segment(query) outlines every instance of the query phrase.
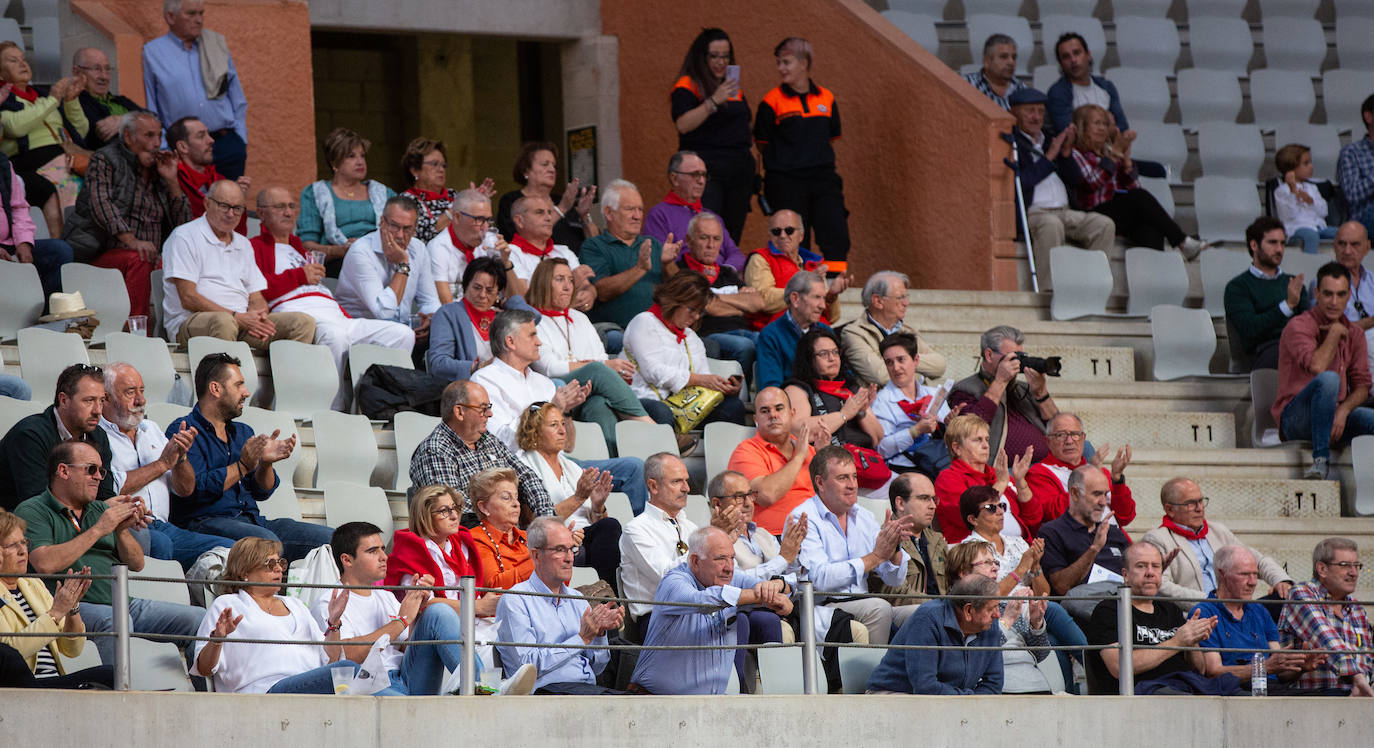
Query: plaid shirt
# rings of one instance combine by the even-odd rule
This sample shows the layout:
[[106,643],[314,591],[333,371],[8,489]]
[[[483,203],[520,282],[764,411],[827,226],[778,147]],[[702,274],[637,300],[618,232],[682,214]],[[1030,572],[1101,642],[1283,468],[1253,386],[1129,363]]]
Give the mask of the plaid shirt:
[[[147,241],[161,248],[164,238],[164,225],[177,226],[193,220],[189,203],[179,189],[174,195],[155,170],[145,175],[135,161],[132,167],[132,197],[116,197],[120,191],[129,187],[129,183],[121,178],[118,167],[106,158],[91,158],[84,184],[89,191],[91,213],[95,222],[106,234],[101,250],[125,247],[116,235],[126,232],[132,233],[137,239]],[[127,211],[121,210],[121,202],[132,199]],[[120,158],[112,153],[111,158]]]
[[1094,153],[1081,150],[1075,146],[1071,151],[1071,157],[1076,167],[1080,178],[1075,186],[1077,208],[1086,211],[1111,200],[1119,190],[1135,189],[1139,187],[1134,170],[1123,173],[1119,171],[1117,162]]
[[963,76],[966,80],[995,103],[1001,108],[1008,111],[1010,107],[1008,99],[1014,92],[1027,86],[1014,77],[1009,81],[1004,95],[997,94],[992,88],[990,83],[981,69]]
[[1367,135],[1341,148],[1337,166],[1338,181],[1353,214],[1357,214],[1374,199],[1374,142]]
[[[1293,586],[1289,600],[1310,600],[1317,604],[1284,606],[1279,628],[1283,644],[1333,650],[1366,649],[1371,648],[1371,627],[1363,607],[1351,604],[1319,603],[1329,599],[1329,593],[1318,581],[1314,580]],[[1325,663],[1315,670],[1303,673],[1296,684],[1303,688],[1349,687],[1349,677],[1357,673],[1374,673],[1374,658],[1369,655],[1343,655],[1331,654]]]
[[415,488],[432,485],[445,485],[456,489],[464,498],[464,512],[474,511],[466,495],[469,479],[482,470],[494,467],[507,467],[516,471],[518,477],[520,501],[531,508],[535,516],[555,515],[554,506],[543,482],[527,464],[513,455],[504,443],[488,432],[483,432],[476,442],[475,448],[469,448],[447,424],[441,422],[434,430],[416,449],[411,460],[409,473],[412,480],[412,495]]

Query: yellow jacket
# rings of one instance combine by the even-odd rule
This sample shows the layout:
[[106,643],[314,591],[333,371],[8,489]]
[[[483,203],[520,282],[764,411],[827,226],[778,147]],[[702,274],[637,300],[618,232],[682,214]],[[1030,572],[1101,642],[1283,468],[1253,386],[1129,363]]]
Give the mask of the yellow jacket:
[[[58,671],[66,674],[59,653],[67,657],[76,657],[83,651],[85,637],[59,637],[55,635],[62,631],[62,626],[48,614],[52,604],[52,596],[40,580],[29,578],[19,578],[18,586],[37,618],[30,623],[18,601],[4,586],[0,584],[0,642],[15,648],[26,660],[31,670],[35,667],[38,651],[46,645],[57,664]],[[5,636],[11,633],[52,633],[54,638]]]

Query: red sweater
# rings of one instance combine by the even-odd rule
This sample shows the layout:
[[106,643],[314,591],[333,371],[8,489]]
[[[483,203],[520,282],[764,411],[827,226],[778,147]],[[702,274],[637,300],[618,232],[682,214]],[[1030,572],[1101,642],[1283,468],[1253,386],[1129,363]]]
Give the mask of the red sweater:
[[[393,539],[393,549],[387,560],[387,572],[384,582],[387,586],[399,585],[404,575],[409,574],[417,576],[427,573],[433,577],[435,585],[443,585],[442,571],[426,546],[425,540],[409,530],[396,530]],[[466,550],[466,557],[471,561],[465,561],[462,554],[449,553],[444,556],[449,567],[457,577],[471,576],[482,579],[481,562],[474,542],[467,528],[461,528],[448,538],[453,548],[462,547]],[[439,597],[458,598],[457,591],[436,590],[434,594]],[[397,591],[397,598],[403,597],[403,593]]]
[[[1078,465],[1071,466],[1055,458],[1051,455],[1030,468],[1027,474],[1027,484],[1031,488],[1035,501],[1041,506],[1041,522],[1058,518],[1067,511],[1069,500],[1067,485],[1068,474],[1088,461],[1082,458]],[[1120,526],[1124,528],[1136,518],[1137,510],[1130,488],[1124,483],[1111,485],[1112,496],[1110,507]],[[1103,472],[1111,479],[1109,468],[1103,468]],[[1038,523],[1032,533],[1038,533]]]
[[[972,534],[964,521],[959,508],[959,499],[967,488],[981,485],[992,486],[995,482],[995,470],[989,465],[981,473],[962,460],[954,459],[952,464],[938,475],[934,485],[938,503],[936,515],[943,535],[950,544],[956,544]],[[1010,511],[1022,528],[1022,537],[1030,541],[1030,528],[1039,526],[1041,519],[1041,508],[1035,497],[1024,503],[1017,500],[1017,491],[1010,481],[1001,495],[1007,502]]]

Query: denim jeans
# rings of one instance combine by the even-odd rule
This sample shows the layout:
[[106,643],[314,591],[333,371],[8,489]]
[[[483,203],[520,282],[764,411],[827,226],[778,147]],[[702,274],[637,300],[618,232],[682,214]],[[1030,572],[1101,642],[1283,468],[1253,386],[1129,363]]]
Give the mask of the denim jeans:
[[714,341],[720,348],[719,358],[738,361],[743,368],[746,384],[751,383],[754,375],[754,365],[756,357],[756,349],[759,332],[747,329],[739,329],[726,332],[713,333],[705,336],[706,340]]
[[[158,640],[156,634],[195,635],[206,613],[204,608],[139,598],[130,598],[130,629],[132,633],[151,640]],[[87,631],[96,632],[114,631],[112,606],[82,601],[80,609]],[[104,664],[114,665],[115,637],[92,637],[92,642],[96,647]],[[176,641],[177,646],[184,649],[190,642]]]
[[[1340,375],[1332,371],[1324,371],[1313,378],[1283,409],[1280,420],[1281,437],[1286,440],[1310,439],[1313,444],[1313,459],[1330,458],[1331,430],[1338,401],[1340,385]],[[1374,408],[1357,407],[1348,415],[1340,443],[1346,443],[1357,435],[1374,434]]]
[[[441,690],[446,670],[458,671],[461,664],[461,644],[443,644],[439,645],[410,645],[406,647],[400,670],[390,671],[391,687],[381,693],[389,695],[437,695]],[[447,604],[436,604],[426,607],[410,631],[410,640],[461,640],[461,622],[458,613]],[[484,665],[478,656],[476,666],[476,675],[480,679]]]
[[19,400],[30,400],[32,395],[30,386],[22,378],[6,374],[0,374],[0,396],[8,397]]
[[155,520],[149,527],[151,542],[151,555],[155,558],[163,560],[176,560],[187,571],[202,554],[216,547],[232,548],[234,541],[225,537],[198,533],[182,529],[161,520]]
[[611,473],[613,479],[612,491],[622,492],[628,495],[631,505],[636,515],[642,512],[648,501],[647,487],[644,478],[643,462],[636,458],[614,458],[606,460],[573,460],[583,468],[594,467]]
[[333,667],[352,666],[355,675],[360,666],[346,659],[342,659],[293,676],[289,676],[278,681],[268,689],[267,693],[306,694],[319,694],[330,695],[334,694],[333,679],[331,672]]
[[[1049,640],[1053,646],[1087,646],[1087,641],[1085,635],[1064,607],[1059,602],[1049,602],[1046,608],[1045,619]],[[1074,685],[1072,664],[1069,655],[1077,657],[1086,669],[1087,665],[1083,651],[1056,650],[1055,653],[1059,660],[1066,688],[1072,692]]]
[[73,261],[73,250],[67,242],[61,239],[44,239],[34,241],[32,251],[35,267],[40,277],[45,299],[49,297],[51,293],[61,291],[61,266]]
[[241,515],[237,517],[203,517],[191,520],[186,529],[198,533],[236,539],[247,537],[261,537],[282,542],[283,554],[290,563],[303,558],[313,549],[331,541],[333,528],[285,518],[269,519],[258,516]]
[[1333,239],[1338,231],[1337,227],[1327,226],[1320,229],[1307,227],[1296,229],[1289,238],[1290,242],[1294,240],[1301,240],[1303,252],[1309,254],[1316,254],[1320,251],[1320,239]]

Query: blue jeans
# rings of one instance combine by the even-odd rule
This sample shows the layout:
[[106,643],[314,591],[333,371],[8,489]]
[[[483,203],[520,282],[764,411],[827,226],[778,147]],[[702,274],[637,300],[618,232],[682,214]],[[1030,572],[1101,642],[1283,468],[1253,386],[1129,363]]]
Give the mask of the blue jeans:
[[1350,219],[1358,221],[1363,224],[1370,236],[1374,236],[1374,201],[1372,201],[1363,206],[1350,206]]
[[0,374],[0,396],[8,397],[20,400],[31,400],[31,388],[22,378],[11,375],[4,374]]
[[[206,612],[204,608],[139,598],[130,598],[130,631],[136,634],[151,634],[142,638],[157,640],[156,634],[195,635]],[[81,602],[81,615],[88,631],[97,632],[113,631],[113,613],[110,605]],[[91,637],[103,663],[114,665],[115,637]],[[177,647],[185,648],[191,643],[177,640]]]
[[73,261],[73,250],[67,242],[61,239],[44,239],[33,242],[33,263],[40,277],[45,299],[49,297],[51,293],[61,291],[61,266]]
[[747,329],[739,329],[726,332],[715,333],[705,336],[706,340],[714,341],[720,348],[719,358],[738,361],[743,368],[746,384],[752,382],[754,373],[754,365],[756,357],[756,348],[759,332]]
[[151,539],[151,555],[155,558],[165,560],[176,560],[185,570],[189,570],[199,556],[215,547],[233,547],[234,541],[229,538],[198,533],[182,529],[161,520],[155,520],[149,527]]
[[203,517],[191,520],[185,529],[205,535],[215,535],[237,540],[246,537],[263,537],[282,543],[283,553],[289,562],[302,559],[312,550],[331,541],[333,528],[302,522],[288,518],[266,519],[260,516],[241,515],[237,517]]
[[293,676],[289,676],[278,681],[268,689],[267,693],[306,694],[317,694],[332,695],[334,691],[331,669],[335,667],[352,666],[355,675],[360,666],[346,659],[342,659]]
[[1295,230],[1289,238],[1290,242],[1294,240],[1301,240],[1303,253],[1314,254],[1319,253],[1320,239],[1333,239],[1338,231],[1337,227],[1328,226],[1320,229],[1306,227]]
[[[1086,636],[1063,606],[1057,602],[1048,602],[1046,610],[1045,619],[1049,640],[1053,646],[1087,646]],[[1085,654],[1081,650],[1072,652],[1058,649],[1055,653],[1059,660],[1066,688],[1072,693],[1074,687],[1073,672],[1070,655],[1077,657],[1086,669]]]
[[[410,645],[406,647],[400,670],[390,670],[391,686],[380,693],[387,695],[435,695],[439,693],[447,670],[458,671],[461,665],[461,644],[444,644],[440,645]],[[410,640],[461,640],[461,622],[458,613],[449,605],[440,603],[427,606],[410,632]],[[480,679],[484,666],[478,656],[476,664],[476,675]]]
[[628,495],[631,505],[636,515],[643,511],[648,502],[647,486],[645,482],[643,462],[637,458],[622,457],[605,460],[573,460],[583,468],[592,467],[611,473],[613,479],[612,491],[622,492]]
[[[1281,437],[1286,440],[1310,439],[1313,444],[1313,459],[1330,458],[1331,432],[1340,389],[1340,375],[1332,371],[1324,371],[1313,378],[1283,409],[1280,420]],[[1348,415],[1340,443],[1346,443],[1357,435],[1374,434],[1374,408],[1357,407]]]

